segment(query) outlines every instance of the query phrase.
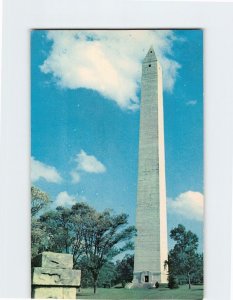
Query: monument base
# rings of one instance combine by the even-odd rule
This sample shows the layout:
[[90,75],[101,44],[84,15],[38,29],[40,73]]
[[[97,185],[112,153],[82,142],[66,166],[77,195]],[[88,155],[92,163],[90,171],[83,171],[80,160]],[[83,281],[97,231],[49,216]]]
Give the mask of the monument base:
[[156,282],[160,283],[159,284],[163,283],[167,283],[167,275],[164,271],[164,273],[158,272],[142,271],[144,272],[135,272],[134,275],[133,281],[129,286],[128,288],[151,288],[155,287]]

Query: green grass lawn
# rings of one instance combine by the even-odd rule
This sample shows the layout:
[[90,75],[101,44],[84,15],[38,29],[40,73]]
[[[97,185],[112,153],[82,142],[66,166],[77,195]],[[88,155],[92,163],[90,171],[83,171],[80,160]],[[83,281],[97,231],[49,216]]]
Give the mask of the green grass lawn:
[[203,285],[193,286],[191,290],[189,290],[187,285],[185,285],[173,290],[163,287],[158,288],[160,289],[134,289],[112,288],[101,288],[97,289],[95,296],[93,293],[93,289],[89,288],[85,289],[81,289],[81,291],[77,296],[78,299],[118,299],[122,300],[127,299],[139,299],[143,300],[148,299],[194,299],[196,300],[203,299]]

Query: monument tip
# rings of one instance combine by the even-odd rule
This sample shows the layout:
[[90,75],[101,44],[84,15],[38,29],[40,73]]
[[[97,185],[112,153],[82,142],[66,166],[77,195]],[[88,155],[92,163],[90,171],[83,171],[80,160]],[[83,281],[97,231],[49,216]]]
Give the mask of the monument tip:
[[157,60],[153,46],[151,45],[143,61],[144,62],[153,61]]

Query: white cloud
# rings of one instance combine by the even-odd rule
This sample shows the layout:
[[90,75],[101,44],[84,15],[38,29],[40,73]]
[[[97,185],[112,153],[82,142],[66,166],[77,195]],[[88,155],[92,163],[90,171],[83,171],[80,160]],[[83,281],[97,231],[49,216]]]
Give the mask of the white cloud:
[[168,199],[168,211],[171,213],[175,213],[184,217],[188,219],[192,219],[198,221],[203,221],[203,220],[204,198],[202,193],[198,192],[189,191],[182,193],[177,197],[174,199]]
[[195,106],[197,104],[197,100],[190,100],[186,102],[186,105],[189,106]]
[[77,153],[75,160],[77,163],[77,169],[80,170],[90,173],[102,173],[106,171],[106,167],[99,161],[97,159],[95,156],[89,155],[83,150],[82,149],[78,155]]
[[56,169],[55,167],[47,165],[37,160],[33,157],[31,157],[31,178],[32,182],[35,182],[41,179],[48,181],[46,182],[59,183],[63,180],[62,179],[59,173]]
[[57,196],[54,204],[57,208],[57,206],[61,206],[65,207],[74,205],[76,202],[75,197],[72,195],[70,195],[66,192],[68,191],[62,191],[64,192],[60,192]]
[[77,171],[73,170],[70,172],[71,180],[71,182],[74,184],[80,182],[80,175]]
[[55,208],[59,206],[67,207],[71,207],[72,206],[78,202],[87,202],[87,200],[85,196],[71,195],[66,191],[63,191],[58,194],[54,202],[53,203],[53,208]]
[[110,31],[102,30],[98,31],[66,30],[54,30],[48,32],[47,37],[53,42],[51,51],[46,59],[40,67],[41,71],[45,73],[52,73],[59,86],[70,89],[85,88],[95,90],[108,99],[114,101],[123,109],[137,109],[139,100],[137,96],[137,92],[140,87],[141,67],[141,62],[152,44],[157,56],[163,68],[164,84],[165,90],[172,91],[180,65],[175,60],[171,59],[173,42],[176,38],[173,32],[169,30],[122,30]]

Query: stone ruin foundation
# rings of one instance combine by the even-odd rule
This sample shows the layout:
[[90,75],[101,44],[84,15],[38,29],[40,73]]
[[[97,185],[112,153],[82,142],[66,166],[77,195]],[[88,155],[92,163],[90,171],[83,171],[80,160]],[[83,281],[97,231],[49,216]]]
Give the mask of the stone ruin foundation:
[[50,298],[55,299],[76,299],[76,290],[79,286],[80,288],[81,270],[73,270],[73,257],[71,254],[67,254],[50,252],[44,252],[32,259],[32,298],[39,299],[46,299]]

